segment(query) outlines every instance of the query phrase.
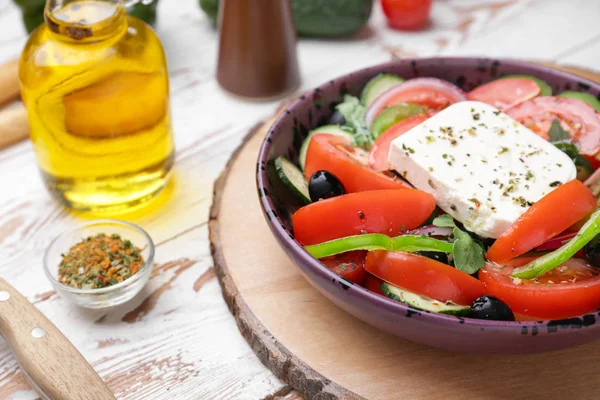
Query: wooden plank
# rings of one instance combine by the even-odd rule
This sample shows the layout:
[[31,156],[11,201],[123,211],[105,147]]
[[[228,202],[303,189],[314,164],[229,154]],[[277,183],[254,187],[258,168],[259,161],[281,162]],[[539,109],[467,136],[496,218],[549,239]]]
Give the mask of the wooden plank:
[[538,0],[522,3],[527,6],[520,9],[509,18],[501,22],[502,26],[495,27],[472,36],[459,48],[453,51],[453,55],[483,55],[493,57],[504,57],[530,59],[552,60],[565,51],[600,34],[600,26],[595,22],[600,14],[600,2],[591,2],[584,0],[559,1],[553,0]]
[[593,40],[585,42],[584,45],[580,46],[562,54],[556,59],[559,64],[579,66],[590,66],[596,70],[600,70],[600,35]]

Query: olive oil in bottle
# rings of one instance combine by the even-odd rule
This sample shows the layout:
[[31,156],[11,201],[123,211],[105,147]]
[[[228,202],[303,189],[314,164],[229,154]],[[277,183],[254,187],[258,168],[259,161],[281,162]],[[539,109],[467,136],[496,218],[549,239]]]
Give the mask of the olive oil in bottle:
[[153,197],[166,185],[173,162],[174,147],[170,122],[168,76],[165,57],[160,41],[151,28],[139,19],[126,15],[121,0],[48,0],[45,11],[45,23],[32,33],[21,56],[19,73],[23,101],[27,110],[32,140],[43,179],[51,194],[70,208],[95,211],[112,211],[132,207]]

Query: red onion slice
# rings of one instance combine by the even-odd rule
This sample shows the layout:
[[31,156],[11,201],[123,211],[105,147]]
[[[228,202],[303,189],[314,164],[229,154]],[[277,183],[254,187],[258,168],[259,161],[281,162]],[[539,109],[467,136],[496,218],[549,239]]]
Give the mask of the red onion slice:
[[531,99],[506,111],[507,115],[533,130],[541,136],[547,139],[547,133],[554,118],[561,120],[569,121],[570,128],[576,130],[576,132],[570,132],[574,140],[579,144],[581,153],[585,155],[596,155],[600,149],[600,116],[593,108],[583,101],[576,99],[547,96],[542,96]]
[[438,227],[434,225],[428,225],[421,227],[408,232],[405,234],[414,235],[422,235],[432,237],[441,237],[450,236],[453,232],[453,228],[447,227]]
[[577,235],[577,232],[571,232],[567,233],[563,233],[558,235],[537,247],[534,249],[537,251],[552,251],[557,249],[561,247],[570,240]]
[[[419,104],[419,97],[428,91],[434,91],[445,95],[450,98],[455,102],[468,100],[466,94],[458,87],[446,81],[435,78],[415,78],[396,85],[381,94],[367,109],[365,116],[367,127],[370,128],[373,122],[380,112],[387,106],[392,105],[386,103],[398,97],[398,102],[407,102]],[[405,96],[400,96],[404,93],[408,94]]]

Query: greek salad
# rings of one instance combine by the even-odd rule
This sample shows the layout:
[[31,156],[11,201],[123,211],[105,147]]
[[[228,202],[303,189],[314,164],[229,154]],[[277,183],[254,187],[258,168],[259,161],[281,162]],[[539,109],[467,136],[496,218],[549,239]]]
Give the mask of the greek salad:
[[311,131],[302,145],[297,165],[281,156],[273,163],[280,178],[304,205],[292,215],[293,236],[313,256],[345,280],[389,298],[426,311],[490,320],[525,320],[564,319],[600,309],[600,210],[593,189],[600,179],[600,101],[588,93],[568,91],[554,96],[548,83],[532,76],[518,75],[505,76],[466,92],[447,81],[428,77],[405,80],[393,74],[379,74],[367,83],[360,98],[346,95],[328,123]]

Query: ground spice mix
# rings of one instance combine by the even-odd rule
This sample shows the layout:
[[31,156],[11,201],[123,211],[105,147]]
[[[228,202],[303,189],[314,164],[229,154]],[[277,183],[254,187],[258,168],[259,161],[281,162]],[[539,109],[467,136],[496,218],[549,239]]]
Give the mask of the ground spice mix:
[[121,282],[136,274],[144,264],[144,260],[140,253],[141,249],[134,246],[131,241],[122,239],[118,234],[107,235],[102,233],[85,239],[72,247],[67,254],[61,254],[62,260],[59,266],[59,281],[64,284],[75,288],[86,289],[104,288]]

